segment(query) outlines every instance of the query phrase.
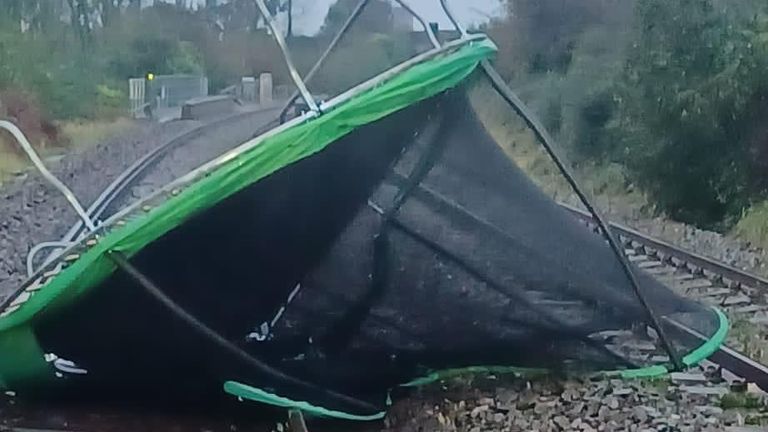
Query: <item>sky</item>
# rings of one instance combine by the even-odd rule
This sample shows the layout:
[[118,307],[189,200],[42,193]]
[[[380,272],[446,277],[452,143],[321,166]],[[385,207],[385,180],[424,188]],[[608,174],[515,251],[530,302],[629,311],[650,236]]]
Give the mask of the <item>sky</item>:
[[[328,9],[336,0],[294,0],[295,14],[295,31],[300,34],[311,35],[315,33],[320,29]],[[501,12],[500,0],[449,0],[449,4],[460,22],[466,26],[486,22],[490,16],[498,16]],[[450,22],[442,11],[439,0],[403,0],[429,22],[438,22],[441,28],[450,28]],[[200,4],[204,4],[206,0],[191,0]],[[170,2],[174,0],[164,0]]]
[[[498,16],[501,12],[500,0],[450,0],[449,4],[460,22],[466,26],[487,21],[489,16]],[[304,34],[312,34],[320,28],[329,7],[336,0],[293,0],[296,6],[303,14],[295,15],[295,23],[298,31]],[[412,8],[429,22],[438,22],[441,28],[451,28],[450,22],[443,12],[439,0],[405,0]]]

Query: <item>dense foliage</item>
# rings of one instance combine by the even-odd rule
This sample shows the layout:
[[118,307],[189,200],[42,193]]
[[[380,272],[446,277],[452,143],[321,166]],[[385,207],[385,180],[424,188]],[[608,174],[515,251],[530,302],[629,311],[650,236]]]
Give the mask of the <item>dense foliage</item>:
[[[213,92],[236,83],[244,76],[257,76],[263,72],[272,72],[277,84],[288,84],[290,80],[282,56],[253,0],[207,1],[203,7],[192,8],[189,1],[157,2],[154,6],[141,8],[138,0],[1,0],[0,5],[0,94],[7,89],[31,94],[53,119],[92,118],[123,114],[127,106],[127,79],[148,74],[206,74]],[[311,87],[317,93],[336,93],[376,74],[410,54],[407,36],[386,34],[391,22],[392,7],[385,0],[373,0],[343,43]],[[343,0],[331,7],[320,35],[313,37],[291,36],[289,26],[286,32],[296,62],[301,70],[306,72],[357,3]],[[291,16],[298,1],[266,0],[267,8],[284,23]]]
[[619,101],[615,127],[618,131],[616,152],[623,152],[622,157],[638,175],[638,179],[663,208],[676,218],[708,225],[726,222],[729,217],[738,216],[751,200],[762,195],[761,184],[765,176],[755,163],[754,155],[766,152],[756,134],[765,133],[766,108],[765,93],[768,82],[765,72],[768,65],[768,34],[764,14],[745,20],[710,0],[691,0],[661,1],[643,0],[638,5],[639,29],[634,43],[629,49],[626,70],[617,89]]
[[[631,181],[640,186],[657,207],[676,219],[712,228],[726,228],[734,223],[751,203],[765,198],[766,166],[768,151],[768,106],[765,99],[768,82],[768,17],[765,5],[757,1],[730,2],[726,0],[639,0],[635,3],[588,0],[578,2],[511,0],[507,2],[511,19],[496,23],[494,31],[517,47],[512,53],[504,49],[500,62],[507,75],[565,144],[573,161],[601,161],[624,166]],[[553,12],[559,9],[568,13],[559,15]]]
[[[628,182],[640,187],[656,207],[674,218],[707,227],[728,228],[749,206],[766,199],[768,156],[768,73],[768,5],[759,0],[638,0],[633,2],[610,0],[504,0],[507,14],[487,26],[500,47],[498,66],[564,145],[572,162],[621,166]],[[26,95],[53,119],[90,118],[118,115],[125,111],[126,79],[150,72],[157,74],[190,73],[207,75],[214,91],[235,83],[242,77],[272,71],[278,84],[290,82],[285,65],[252,0],[207,1],[203,7],[190,9],[185,1],[162,3],[143,9],[137,0],[4,0],[0,2],[0,94]],[[413,35],[391,33],[392,2],[372,0],[355,27],[310,86],[315,93],[335,93],[352,86],[412,54]],[[295,36],[285,31],[299,67],[305,73],[356,5],[356,0],[338,0],[330,9],[320,33],[314,37]],[[271,12],[291,16],[300,1],[268,0]]]

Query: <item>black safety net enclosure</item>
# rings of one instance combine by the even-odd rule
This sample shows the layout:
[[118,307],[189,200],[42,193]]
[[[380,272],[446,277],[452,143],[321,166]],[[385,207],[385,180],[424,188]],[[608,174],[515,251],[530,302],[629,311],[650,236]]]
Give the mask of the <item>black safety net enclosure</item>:
[[0,375],[6,387],[46,396],[197,399],[201,397],[248,400],[356,421],[382,417],[391,388],[420,385],[456,369],[521,371],[532,368],[562,371],[614,373],[625,377],[662,375],[673,368],[675,359],[693,366],[713,352],[724,339],[728,324],[721,312],[682,298],[636,268],[637,287],[633,286],[604,238],[590,230],[538,189],[490,136],[467,98],[475,80],[484,79],[478,65],[495,51],[491,42],[481,36],[466,37],[429,52],[320,107],[225,154],[114,215],[32,278],[5,304],[0,321]]

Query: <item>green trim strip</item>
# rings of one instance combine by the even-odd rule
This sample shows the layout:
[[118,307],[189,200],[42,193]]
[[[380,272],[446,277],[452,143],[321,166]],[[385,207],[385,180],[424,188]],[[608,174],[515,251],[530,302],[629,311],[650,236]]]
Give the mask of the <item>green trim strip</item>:
[[[306,402],[297,402],[248,386],[231,381],[226,383],[224,387],[226,392],[236,397],[287,408],[295,408],[320,416],[351,420],[363,421],[380,419],[383,413],[372,416],[361,416],[329,410],[314,406]],[[525,368],[510,366],[469,366],[471,367],[440,370],[400,385],[402,387],[418,387],[467,374],[497,374],[501,375],[510,374],[532,377],[550,374],[550,370],[538,368]],[[722,345],[729,330],[729,321],[723,312],[713,307],[719,321],[719,327],[712,337],[683,358],[683,362],[688,366],[692,366],[704,360],[712,354]],[[597,372],[597,375],[627,379],[639,379],[656,378],[669,374],[669,369],[663,365],[656,365],[647,367],[627,370]]]
[[496,50],[495,46],[488,38],[467,43],[451,53],[417,64],[379,85],[345,102],[320,116],[294,126],[272,136],[256,138],[242,146],[250,146],[247,150],[233,156],[202,178],[147,212],[138,215],[121,228],[117,226],[69,267],[64,270],[16,311],[0,319],[0,331],[22,324],[47,309],[66,305],[107,278],[114,270],[114,266],[106,256],[108,251],[119,251],[131,257],[147,245],[198,213],[212,207],[226,198],[286,166],[321,151],[330,144],[360,127],[456,86],[475,70],[480,61],[492,55]]
[[685,365],[692,366],[697,364],[706,359],[719,349],[720,346],[724,344],[726,338],[730,327],[729,321],[727,317],[720,309],[713,307],[713,309],[717,315],[719,320],[719,325],[718,329],[715,333],[709,340],[687,355],[682,360]]
[[[495,44],[486,38],[457,42],[457,47],[441,52],[437,56],[411,64],[393,76],[330,108],[322,115],[297,122],[276,133],[263,135],[241,145],[237,151],[222,156],[196,181],[160,196],[155,208],[149,207],[127,215],[125,226],[114,224],[107,227],[96,244],[80,252],[80,257],[36,292],[19,309],[0,318],[0,346],[11,346],[20,338],[11,329],[21,326],[33,327],[36,320],[43,314],[67,306],[108,278],[116,269],[106,254],[111,251],[120,251],[129,257],[195,215],[210,208],[246,187],[293,163],[317,153],[354,130],[456,86],[467,78],[476,68],[481,60],[488,58],[496,51]],[[31,378],[16,371],[33,369],[41,371],[38,380],[54,379],[52,370],[42,357],[37,358],[12,350],[4,350],[0,370],[0,381],[9,386],[22,385]],[[24,344],[38,345],[32,331],[25,333]]]
[[355,415],[315,406],[307,402],[295,401],[243,384],[233,381],[227,381],[224,385],[224,391],[236,397],[283,408],[298,409],[303,412],[323,417],[327,417],[355,421],[370,421],[379,420],[385,417],[386,412],[380,412],[369,416]]
[[662,376],[669,373],[669,369],[663,365],[654,365],[654,366],[625,370],[614,372],[604,372],[605,375],[609,376],[618,374],[621,378],[626,379],[651,378]]
[[510,366],[469,366],[471,367],[448,369],[435,371],[423,377],[415,379],[399,386],[404,387],[417,387],[426,385],[443,380],[469,374],[492,374],[507,375],[512,374],[524,376],[536,376],[549,374],[550,370],[537,368],[526,368]]
[[[473,373],[512,374],[517,374],[525,376],[534,376],[551,373],[548,369],[528,368],[521,368],[510,366],[473,366],[464,368],[442,370],[433,372],[425,376],[400,385],[404,387],[417,387],[436,382],[440,380]],[[718,328],[711,338],[685,356],[682,362],[687,366],[693,366],[708,358],[723,344],[727,336],[730,326],[727,316],[719,308],[711,307],[718,318],[719,323]],[[651,366],[633,369],[612,371],[603,371],[596,373],[599,375],[619,377],[625,379],[650,378],[659,377],[669,373],[669,369],[663,365]]]

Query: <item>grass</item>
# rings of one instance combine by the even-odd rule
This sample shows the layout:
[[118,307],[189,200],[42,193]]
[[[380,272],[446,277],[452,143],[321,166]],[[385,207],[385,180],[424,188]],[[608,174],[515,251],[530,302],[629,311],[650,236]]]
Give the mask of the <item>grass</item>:
[[[87,121],[73,121],[60,124],[62,140],[44,151],[42,156],[64,152],[78,151],[92,146],[126,130],[131,124],[131,120],[124,118],[120,118],[113,120]],[[0,137],[0,186],[14,175],[24,171],[29,168],[30,164],[28,160],[17,148],[17,143],[3,133]]]
[[737,409],[741,408],[751,410],[762,409],[766,407],[764,399],[757,395],[749,393],[738,393],[732,392],[727,394],[726,394],[721,398],[720,403],[721,408],[726,409]]
[[747,319],[737,316],[730,316],[731,323],[731,327],[728,334],[727,344],[737,349],[747,356],[762,363],[768,363],[768,353],[765,348],[765,340],[761,337],[764,333],[760,325],[752,323]]
[[764,250],[768,250],[768,200],[753,206],[744,213],[739,221],[732,230],[732,234],[741,240],[751,243],[754,246],[760,247]]
[[[516,114],[487,86],[477,84],[471,93],[470,99],[481,121],[489,133],[502,148],[505,153],[516,163],[543,192],[557,201],[576,204],[577,199],[572,189],[524,121]],[[611,214],[611,208],[632,208],[644,211],[653,210],[644,196],[635,190],[621,166],[617,164],[582,163],[577,166],[568,162],[567,153],[558,142],[558,154],[565,159],[566,165],[570,167],[578,182],[587,195],[595,199],[598,207]]]
[[118,118],[118,119],[106,121],[77,121],[65,122],[60,125],[62,133],[70,147],[78,149],[94,145],[108,138],[126,130],[132,124],[130,120],[126,118]]

